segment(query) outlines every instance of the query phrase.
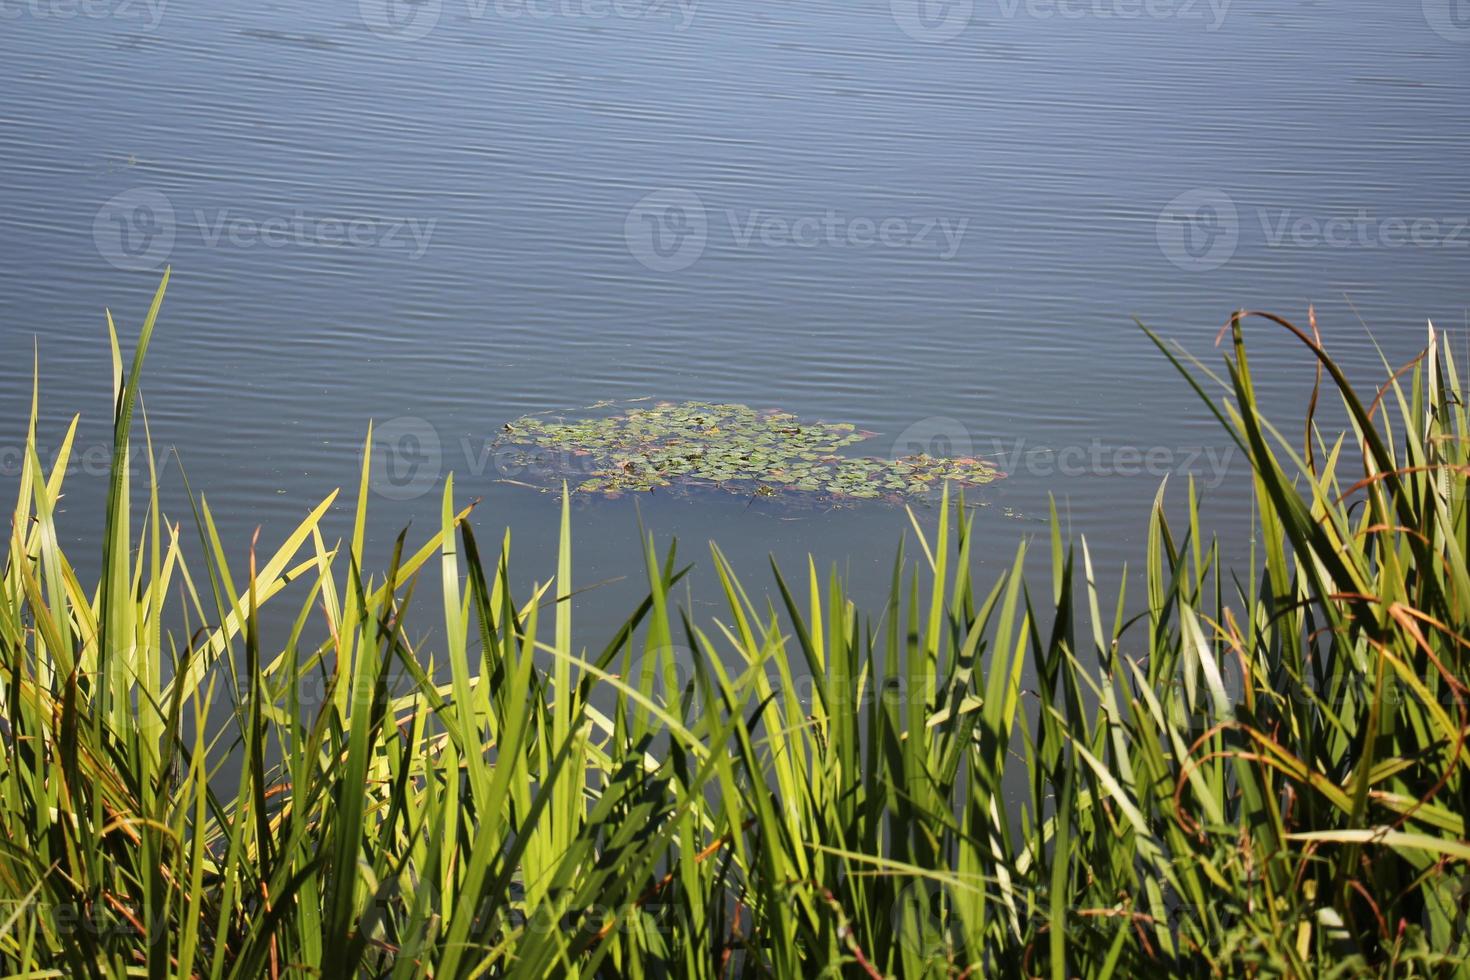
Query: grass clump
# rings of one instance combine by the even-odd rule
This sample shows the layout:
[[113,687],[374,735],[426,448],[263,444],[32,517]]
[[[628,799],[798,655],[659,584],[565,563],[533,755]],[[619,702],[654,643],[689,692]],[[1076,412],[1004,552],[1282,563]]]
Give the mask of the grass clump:
[[[141,366],[164,293],[160,286],[127,373],[115,355],[115,454],[100,583],[84,586],[59,546],[54,516],[72,436],[48,473],[35,453],[35,415],[0,587],[0,960],[9,974],[249,977],[672,976],[1466,976],[1467,627],[1466,422],[1455,365],[1439,338],[1372,398],[1360,398],[1310,334],[1297,331],[1351,418],[1351,432],[1327,438],[1309,422],[1301,445],[1259,414],[1238,316],[1223,377],[1190,376],[1226,389],[1214,410],[1253,463],[1260,563],[1228,575],[1189,491],[1184,522],[1166,519],[1162,493],[1149,523],[1141,596],[1099,596],[1085,542],[1066,544],[1057,523],[989,586],[971,581],[972,518],[943,498],[937,531],[917,536],[917,570],[900,551],[884,608],[856,609],[838,576],[774,574],[773,602],[755,600],[716,547],[708,559],[727,599],[721,616],[696,622],[670,598],[686,568],[645,542],[646,597],[600,649],[574,646],[569,518],[545,583],[514,595],[509,537],[485,552],[447,481],[438,530],[411,548],[401,536],[385,570],[363,569],[367,476],[349,539],[329,544],[322,523],[331,495],[279,544],[233,565],[202,497],[184,525],[165,518],[152,480],[135,493],[127,470]],[[288,601],[289,635],[267,648],[260,610]],[[1051,574],[1036,591],[1022,575],[1034,547],[1050,553]],[[416,585],[427,574],[443,602],[432,615],[414,604]],[[415,639],[434,619],[432,651]]]

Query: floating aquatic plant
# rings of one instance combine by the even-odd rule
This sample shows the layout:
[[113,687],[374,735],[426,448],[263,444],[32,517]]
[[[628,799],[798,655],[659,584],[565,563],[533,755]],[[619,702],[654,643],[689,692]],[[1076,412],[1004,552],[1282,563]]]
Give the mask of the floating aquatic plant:
[[[1138,571],[1107,597],[1050,510],[1050,578],[1037,590],[1035,546],[1020,541],[1010,566],[978,578],[975,514],[952,519],[947,499],[921,536],[918,562],[900,550],[886,597],[811,559],[791,581],[773,563],[764,595],[711,543],[706,574],[721,581],[718,611],[681,599],[685,554],[648,536],[616,560],[645,586],[628,594],[628,617],[594,638],[573,566],[570,508],[533,578],[509,529],[485,550],[451,477],[434,528],[375,568],[365,547],[374,442],[367,440],[355,509],[332,491],[272,548],[232,548],[199,497],[195,536],[161,509],[157,472],[112,469],[96,579],[61,546],[56,501],[68,491],[73,428],[50,469],[42,465],[39,404],[33,396],[20,466],[0,586],[0,976],[117,978],[678,976],[1041,977],[1470,977],[1467,713],[1470,709],[1470,577],[1466,571],[1470,414],[1450,342],[1438,337],[1373,400],[1358,396],[1312,335],[1277,317],[1318,359],[1355,427],[1339,438],[1307,421],[1309,449],[1299,454],[1260,411],[1238,314],[1225,373],[1189,377],[1211,409],[1222,374],[1232,409],[1218,417],[1247,458],[1257,491],[1259,567],[1228,568],[1195,495],[1152,503]],[[130,435],[162,286],[112,393],[114,459],[151,457]],[[443,606],[430,611],[421,597],[431,570]]]
[[944,458],[921,453],[895,458],[843,455],[842,450],[877,435],[848,423],[809,422],[783,410],[758,410],[742,404],[690,401],[629,408],[607,416],[573,419],[526,416],[505,425],[495,445],[502,472],[575,482],[575,490],[612,496],[670,486],[703,486],[764,496],[798,492],[859,499],[921,494],[939,489],[947,482],[965,485],[986,484],[1002,475],[991,463],[972,457]]

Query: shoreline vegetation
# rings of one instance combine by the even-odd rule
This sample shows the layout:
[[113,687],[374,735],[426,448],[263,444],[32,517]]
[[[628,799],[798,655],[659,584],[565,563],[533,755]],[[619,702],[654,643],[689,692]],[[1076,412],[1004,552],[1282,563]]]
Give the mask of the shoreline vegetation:
[[[572,645],[575,589],[567,508],[543,585],[512,594],[510,534],[485,547],[448,479],[437,533],[398,544],[386,569],[360,567],[368,508],[365,470],[350,538],[333,542],[322,525],[333,493],[276,547],[259,542],[232,563],[203,496],[188,514],[162,514],[154,479],[131,485],[127,457],[148,441],[134,417],[145,355],[168,282],[165,274],[126,367],[113,324],[115,445],[99,582],[80,582],[59,546],[54,517],[72,435],[49,472],[38,459],[34,409],[0,589],[0,964],[8,975],[278,977],[1312,976],[1470,976],[1470,743],[1466,406],[1449,345],[1431,329],[1425,351],[1371,393],[1355,392],[1309,328],[1257,313],[1231,317],[1221,373],[1148,334],[1204,400],[1253,467],[1257,519],[1250,567],[1222,568],[1191,487],[1167,487],[1185,519],[1167,520],[1161,486],[1140,559],[1142,592],[1098,595],[1085,539],[1065,541],[1057,516],[993,583],[971,580],[972,515],[944,494],[937,527],[897,553],[886,606],[857,609],[834,571],[770,569],[771,601],[747,590],[716,546],[701,560],[723,584],[725,608],[697,621],[672,598],[689,565],[650,534],[628,566],[647,580],[647,595],[600,649]],[[1294,333],[1318,380],[1307,419],[1277,428],[1258,410],[1244,337],[1266,328]],[[1352,429],[1321,433],[1312,420],[1318,402],[1340,401]],[[293,627],[269,648],[259,622],[265,606]]]

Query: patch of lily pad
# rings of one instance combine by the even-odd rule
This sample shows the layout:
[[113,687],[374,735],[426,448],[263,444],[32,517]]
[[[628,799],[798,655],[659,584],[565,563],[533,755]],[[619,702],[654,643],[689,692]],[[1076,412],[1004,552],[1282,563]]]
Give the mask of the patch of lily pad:
[[920,453],[893,458],[847,455],[843,451],[876,435],[848,423],[803,421],[794,414],[778,410],[758,410],[742,404],[690,401],[625,408],[614,414],[576,419],[524,416],[505,425],[496,441],[496,457],[502,473],[553,482],[569,481],[578,492],[612,497],[670,487],[705,487],[758,496],[813,494],[838,500],[912,496],[938,491],[945,483],[973,486],[989,483],[1002,475],[991,463],[974,457],[946,458]]

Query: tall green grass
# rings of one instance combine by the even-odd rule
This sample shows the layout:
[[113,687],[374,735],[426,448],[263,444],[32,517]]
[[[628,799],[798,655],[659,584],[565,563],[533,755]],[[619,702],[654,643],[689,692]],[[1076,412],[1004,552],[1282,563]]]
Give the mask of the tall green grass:
[[[726,594],[723,613],[697,621],[671,597],[687,566],[649,537],[641,556],[648,594],[601,649],[576,646],[569,519],[540,586],[514,594],[509,536],[483,549],[447,480],[439,529],[424,542],[399,540],[385,569],[362,567],[369,487],[364,469],[350,539],[331,541],[322,525],[334,493],[281,542],[232,563],[203,496],[183,516],[162,513],[154,472],[141,488],[129,483],[141,368],[163,296],[161,285],[126,369],[114,331],[115,446],[100,583],[82,584],[59,545],[55,516],[76,423],[48,472],[37,455],[35,404],[0,592],[0,961],[11,976],[813,976],[1470,975],[1467,704],[1466,417],[1457,370],[1441,337],[1370,396],[1355,391],[1314,337],[1282,320],[1317,361],[1324,396],[1340,400],[1352,430],[1278,429],[1260,414],[1243,337],[1247,316],[1232,319],[1224,373],[1216,375],[1160,342],[1252,462],[1259,528],[1251,567],[1224,569],[1188,486],[1182,522],[1166,520],[1162,487],[1148,527],[1140,592],[1100,596],[1085,541],[1067,543],[1056,520],[994,583],[971,581],[972,517],[946,497],[936,527],[895,558],[886,606],[858,610],[836,574],[772,572],[771,602],[747,590],[716,546],[706,560]],[[267,602],[291,629],[269,648],[259,622]],[[425,578],[443,609],[414,604]]]

